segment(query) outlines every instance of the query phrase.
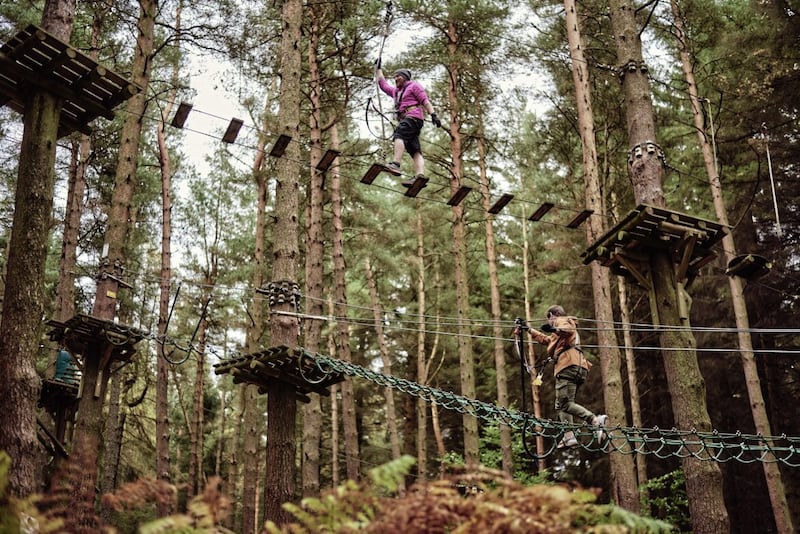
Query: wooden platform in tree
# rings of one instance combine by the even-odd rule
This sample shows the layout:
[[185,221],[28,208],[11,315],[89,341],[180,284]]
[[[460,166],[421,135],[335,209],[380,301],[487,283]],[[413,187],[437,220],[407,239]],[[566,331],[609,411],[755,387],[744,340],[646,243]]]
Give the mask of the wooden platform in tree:
[[279,346],[270,348],[260,352],[237,356],[214,365],[215,374],[230,374],[233,378],[234,383],[246,383],[258,386],[260,394],[267,393],[269,385],[277,380],[295,387],[299,400],[309,402],[308,394],[313,393],[328,396],[330,386],[341,382],[345,379],[341,373],[325,373],[320,370],[314,360],[306,357],[306,351],[300,348],[291,349],[285,346]]
[[115,360],[126,361],[130,359],[135,352],[134,345],[149,335],[147,332],[129,326],[83,314],[79,314],[65,322],[50,320],[46,324],[52,328],[48,335],[50,339],[65,346],[72,354],[87,355],[87,350],[90,345],[99,346],[106,346],[111,348],[110,357]]
[[652,251],[668,251],[677,266],[676,276],[679,281],[696,276],[700,268],[715,258],[717,254],[711,249],[730,231],[727,227],[716,222],[648,205],[642,204],[629,213],[623,220],[594,243],[582,254],[584,265],[596,261],[609,268],[613,273],[633,278],[645,287],[649,287],[649,282],[643,271]]
[[100,65],[87,56],[34,25],[30,25],[13,37],[0,48],[0,106],[7,105],[19,113],[24,114],[26,99],[34,87],[48,92],[64,99],[59,128],[59,137],[69,134],[76,130],[87,134],[91,132],[88,124],[100,115],[110,120],[114,118],[113,108],[141,91],[140,87],[128,81],[118,74]]

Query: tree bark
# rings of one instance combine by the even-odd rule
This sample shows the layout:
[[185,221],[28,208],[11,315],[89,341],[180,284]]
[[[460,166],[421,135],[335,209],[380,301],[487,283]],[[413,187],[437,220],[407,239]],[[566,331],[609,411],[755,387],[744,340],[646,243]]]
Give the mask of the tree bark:
[[[656,143],[655,122],[647,70],[642,58],[641,43],[633,5],[627,0],[612,0],[610,4],[612,25],[617,51],[617,60],[621,70],[629,142],[632,148],[629,166],[636,202],[663,207],[665,202],[662,189],[663,169],[659,151],[641,150],[641,157],[635,156],[634,148],[648,142]],[[695,349],[696,343],[687,321],[682,319],[679,309],[678,283],[671,258],[663,251],[651,250],[649,262],[652,287],[650,296],[652,308],[658,312],[657,324],[685,328],[662,330],[659,335],[665,368],[675,418],[679,428],[710,432],[711,424],[706,405],[704,381],[700,373]],[[698,534],[727,532],[730,527],[722,490],[722,474],[717,463],[689,457],[682,460],[694,531]]]
[[[487,216],[485,224],[485,243],[488,268],[490,292],[490,302],[493,325],[493,334],[494,342],[493,351],[495,363],[497,398],[498,407],[509,408],[509,401],[503,328],[501,324],[502,316],[498,275],[493,216]],[[484,209],[488,212],[491,205],[489,180],[487,175],[486,146],[482,108],[480,108],[477,144],[480,179],[480,184]],[[511,430],[509,426],[501,424],[499,428],[502,463],[502,470],[510,476],[514,471]]]
[[[347,317],[346,268],[344,256],[344,235],[342,215],[342,199],[340,187],[340,178],[338,173],[334,173],[331,182],[331,200],[333,235],[332,242],[335,314],[342,317]],[[345,453],[347,477],[352,480],[358,481],[360,477],[360,459],[358,433],[356,415],[355,395],[352,380],[348,379],[341,383],[341,417],[345,443]],[[346,321],[337,321],[336,352],[342,361],[351,362],[352,358],[350,346],[350,332]],[[331,134],[337,144],[338,134],[335,125]]]
[[[677,3],[672,0],[671,5],[682,68],[687,82],[689,97],[692,108],[693,120],[710,184],[713,202],[718,221],[725,226],[729,226],[726,208],[712,148],[706,135],[701,103],[693,69],[693,64],[686,41],[684,29],[685,21]],[[767,415],[750,332],[750,323],[741,280],[738,276],[728,276],[739,342],[741,363],[743,368],[751,410],[757,433],[764,436],[772,435],[771,426]],[[793,532],[792,518],[787,501],[778,461],[773,460],[761,462],[778,532]],[[732,234],[728,233],[722,238],[724,258],[726,264],[736,257],[736,249]]]
[[[134,190],[138,179],[136,175],[140,141],[146,104],[146,89],[149,83],[154,45],[154,30],[157,5],[154,0],[140,0],[139,33],[132,66],[132,81],[144,89],[128,101],[116,171],[115,184],[105,237],[108,252],[101,267],[93,311],[93,315],[102,320],[113,320],[116,314],[116,297],[119,286],[118,280],[122,279],[125,260],[124,243],[134,215],[131,206]],[[103,408],[109,375],[110,354],[114,347],[99,341],[89,348],[84,356],[83,382],[82,386],[84,393],[80,400],[74,440],[73,453],[80,465],[96,466],[101,452],[103,423]],[[87,469],[76,491],[76,499],[89,503],[94,499],[97,474],[96,469]]]
[[[172,87],[169,92],[167,104],[162,111],[156,131],[161,179],[162,215],[161,255],[160,259],[159,310],[157,329],[161,343],[156,350],[156,479],[167,483],[171,482],[170,471],[170,457],[169,444],[170,436],[168,399],[169,375],[166,358],[164,357],[167,332],[172,272],[171,266],[172,206],[172,169],[169,151],[166,141],[166,125],[174,104],[177,92],[179,72],[179,63],[176,58],[172,71]],[[161,498],[156,504],[157,517],[164,517],[170,514],[169,503]],[[176,13],[176,28],[180,30],[181,10],[180,3]]]
[[[383,366],[383,375],[392,376],[392,363],[388,353],[383,327],[383,311],[380,305],[377,289],[369,258],[365,258],[365,276],[370,296],[377,341]],[[386,401],[386,424],[390,439],[392,459],[399,459],[401,454],[399,433],[393,392],[390,387],[384,387],[384,397]]]
[[[321,88],[319,59],[317,53],[320,38],[319,17],[320,6],[313,4],[308,7],[313,11],[310,18],[308,55],[309,69],[309,81],[311,112],[309,116],[310,158],[311,178],[308,188],[308,202],[306,210],[306,235],[305,277],[306,311],[309,316],[321,316],[323,312],[324,239],[323,232],[323,200],[324,174],[316,168],[322,156],[322,129]],[[309,402],[303,406],[302,475],[302,495],[306,497],[319,495],[320,487],[320,447],[322,428],[322,412],[319,394],[311,393]],[[305,323],[304,347],[311,352],[320,351],[322,323],[320,319],[312,318]]]
[[[0,449],[9,454],[12,464],[9,473],[8,488],[11,495],[23,497],[35,491],[36,408],[39,392],[39,378],[34,365],[40,339],[46,257],[51,225],[55,178],[55,158],[58,127],[63,101],[43,91],[33,90],[25,105],[23,133],[19,162],[14,215],[10,238],[5,289],[0,327],[0,371],[4,378],[0,382],[0,395],[6,408],[0,411]],[[69,43],[75,12],[75,0],[48,0],[45,4],[41,27],[63,41]]]
[[[275,286],[270,295],[275,297],[275,304],[271,304],[270,334],[272,345],[297,346],[299,330],[297,317],[274,312],[298,312],[299,286],[296,281],[297,265],[299,255],[298,232],[300,157],[299,136],[301,91],[301,28],[303,16],[303,4],[301,0],[285,0],[282,9],[281,67],[281,82],[279,100],[278,124],[279,132],[292,138],[283,157],[278,160],[277,168],[273,244],[272,282]],[[293,517],[280,505],[295,500],[296,448],[295,434],[297,409],[294,387],[287,383],[275,382],[268,389],[267,398],[268,418],[266,454],[265,499],[264,507],[265,519],[281,524],[288,522]]]
[[[471,341],[469,289],[467,269],[466,230],[464,206],[460,204],[452,208],[454,271],[455,269],[458,342],[461,394],[468,398],[476,398],[475,375],[475,364]],[[449,59],[447,70],[449,79],[448,88],[448,100],[450,109],[451,153],[453,161],[450,171],[450,184],[451,194],[455,194],[462,185],[463,164],[462,159],[461,119],[458,92],[460,81],[460,66],[457,59],[459,39],[455,20],[448,20],[447,44]],[[465,461],[469,465],[479,463],[478,425],[476,416],[465,412],[462,417]]]
[[[576,99],[578,123],[582,146],[586,209],[599,214],[605,213],[599,177],[590,81],[586,58],[584,54],[579,20],[575,0],[564,0],[568,41]],[[626,424],[626,414],[620,369],[620,355],[614,330],[608,327],[614,320],[611,298],[611,285],[609,272],[597,262],[593,262],[590,267],[596,320],[601,327],[597,330],[605,409],[612,423]],[[632,455],[612,454],[610,458],[611,470],[611,489],[612,501],[624,508],[636,512],[639,508],[639,499]],[[603,217],[590,217],[586,226],[587,243],[593,243],[606,232]]]

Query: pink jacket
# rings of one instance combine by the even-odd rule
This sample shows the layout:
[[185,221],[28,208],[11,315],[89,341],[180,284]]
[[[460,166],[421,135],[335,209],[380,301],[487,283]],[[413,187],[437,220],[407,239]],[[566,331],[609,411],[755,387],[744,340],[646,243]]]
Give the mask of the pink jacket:
[[398,119],[408,117],[412,117],[424,120],[423,106],[428,101],[428,97],[424,88],[417,82],[412,80],[405,83],[401,89],[392,85],[384,78],[379,78],[378,83],[382,91],[393,98]]
[[547,346],[547,355],[555,360],[554,376],[568,366],[575,365],[590,369],[592,365],[576,347],[577,333],[577,318],[569,316],[556,317],[553,326],[559,330],[551,334],[545,334],[533,328],[529,330],[531,337],[537,342]]

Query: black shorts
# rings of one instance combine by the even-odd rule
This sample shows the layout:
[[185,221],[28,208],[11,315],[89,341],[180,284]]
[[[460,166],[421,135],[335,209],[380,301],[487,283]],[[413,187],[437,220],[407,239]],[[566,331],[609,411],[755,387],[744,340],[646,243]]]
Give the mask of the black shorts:
[[401,120],[394,132],[392,138],[395,139],[402,139],[404,143],[406,151],[413,157],[417,153],[421,153],[421,148],[419,139],[419,135],[423,125],[423,120],[412,117],[406,117]]

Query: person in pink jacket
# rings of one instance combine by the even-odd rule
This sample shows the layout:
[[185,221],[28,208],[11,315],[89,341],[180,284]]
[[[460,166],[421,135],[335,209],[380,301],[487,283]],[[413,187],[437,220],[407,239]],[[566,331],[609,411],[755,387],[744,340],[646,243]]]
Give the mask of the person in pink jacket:
[[[529,331],[532,338],[537,342],[547,346],[547,356],[555,362],[555,406],[560,422],[573,423],[573,417],[577,417],[586,423],[599,428],[595,433],[598,443],[602,443],[606,437],[603,428],[608,423],[607,415],[596,415],[575,401],[578,389],[585,381],[592,364],[586,359],[581,348],[577,328],[577,318],[566,315],[562,306],[554,305],[545,312],[548,323],[541,328],[549,333],[547,334],[532,328]],[[573,447],[579,444],[572,430],[568,430],[564,435],[557,447]]]
[[394,159],[385,166],[393,173],[400,175],[400,162],[404,151],[408,152],[413,162],[414,179],[402,182],[404,186],[409,187],[413,184],[416,178],[424,178],[424,162],[419,139],[420,132],[424,123],[424,115],[423,110],[430,114],[432,123],[437,127],[441,127],[441,122],[436,114],[423,86],[412,79],[412,75],[409,69],[402,68],[395,71],[393,75],[395,86],[390,85],[385,78],[381,69],[380,62],[376,62],[376,76],[380,89],[394,99],[394,113],[399,122],[392,135]]

